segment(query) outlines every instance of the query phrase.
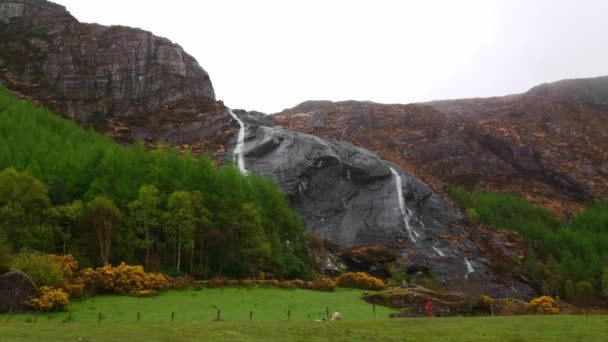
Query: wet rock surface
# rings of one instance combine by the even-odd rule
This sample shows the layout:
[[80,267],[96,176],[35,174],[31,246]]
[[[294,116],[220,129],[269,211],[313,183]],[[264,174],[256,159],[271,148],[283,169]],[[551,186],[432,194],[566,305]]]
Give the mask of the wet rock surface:
[[229,119],[221,103],[216,102],[213,87],[207,72],[178,45],[144,30],[120,26],[107,26],[80,23],[62,6],[43,0],[0,0],[0,78],[8,88],[43,104],[58,113],[96,128],[121,141],[162,139],[174,144],[187,144],[214,137],[227,126]]
[[[424,270],[441,280],[449,288],[456,291],[464,291],[464,285],[498,297],[506,296],[533,295],[533,290],[517,280],[508,277],[500,278],[488,267],[490,263],[458,224],[463,219],[459,212],[453,208],[421,181],[395,164],[383,160],[373,152],[349,144],[270,126],[266,117],[259,113],[235,112],[246,125],[244,156],[247,169],[262,175],[272,177],[285,192],[295,208],[302,216],[309,230],[346,248],[361,246],[384,246],[395,252],[395,256],[405,269]],[[391,167],[401,177],[402,193],[408,212],[407,222],[414,233],[411,239],[399,205],[397,178],[391,171]],[[465,278],[469,270],[464,259],[469,260],[475,271]]]
[[26,311],[29,307],[24,303],[38,296],[37,295],[37,291],[35,286],[29,276],[22,272],[13,270],[0,276],[0,313],[5,313],[11,311]]
[[569,216],[590,201],[600,201],[608,198],[608,180],[606,168],[608,161],[608,76],[588,79],[567,80],[535,87],[524,94],[490,98],[437,101],[426,103],[405,105],[350,101],[339,102],[309,101],[272,116],[274,123],[283,127],[322,137],[347,141],[378,153],[382,158],[396,163],[414,174],[432,187],[435,192],[444,195],[452,185],[472,187],[478,183],[484,189],[521,193],[533,202],[544,206],[563,216]]

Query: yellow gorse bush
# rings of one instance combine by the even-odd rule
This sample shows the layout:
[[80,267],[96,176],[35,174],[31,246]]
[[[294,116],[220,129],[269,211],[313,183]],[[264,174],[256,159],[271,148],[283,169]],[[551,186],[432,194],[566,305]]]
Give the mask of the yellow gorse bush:
[[147,296],[152,295],[156,291],[168,288],[170,284],[166,276],[154,273],[145,273],[143,266],[135,266],[127,265],[123,262],[118,266],[107,265],[94,270],[90,268],[82,270],[81,276],[85,285],[89,291],[98,292],[96,291],[109,292],[124,295]]
[[27,304],[36,310],[43,311],[52,311],[63,310],[69,303],[69,298],[68,294],[61,289],[44,286],[40,288],[40,296],[29,301]]
[[559,313],[559,309],[556,301],[548,296],[542,296],[532,300],[526,305],[527,309],[531,311],[536,313],[549,314],[555,314]]
[[336,281],[338,286],[351,288],[355,288],[373,290],[381,290],[386,287],[385,283],[381,279],[370,276],[363,272],[349,272],[343,274],[338,277]]

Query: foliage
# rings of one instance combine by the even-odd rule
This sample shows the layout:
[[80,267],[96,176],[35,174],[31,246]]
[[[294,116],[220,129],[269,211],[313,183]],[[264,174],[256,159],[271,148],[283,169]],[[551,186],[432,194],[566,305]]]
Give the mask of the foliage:
[[309,289],[319,291],[334,291],[334,290],[337,285],[337,283],[333,280],[329,278],[325,277],[320,277],[309,284]]
[[112,237],[112,230],[119,222],[121,214],[119,209],[114,204],[111,200],[103,196],[98,196],[87,204],[86,215],[90,225],[95,231],[98,237],[101,260],[103,265],[108,265],[110,261],[110,257]]
[[559,309],[556,301],[548,296],[544,296],[535,298],[530,301],[527,306],[528,310],[535,313],[548,314],[555,314],[559,313]]
[[608,298],[608,267],[603,269],[601,281],[601,295],[604,297]]
[[595,204],[575,214],[569,223],[562,221],[546,209],[531,204],[523,198],[510,194],[478,191],[467,192],[461,188],[452,188],[451,197],[470,215],[473,208],[478,215],[479,222],[499,228],[517,231],[530,242],[523,270],[527,278],[539,289],[546,293],[563,296],[572,301],[574,297],[571,284],[565,284],[570,278],[574,284],[581,281],[588,281],[592,284],[601,284],[602,271],[608,264],[608,203]]
[[69,303],[69,299],[68,294],[59,288],[55,288],[47,286],[40,287],[40,293],[39,297],[33,299],[28,302],[28,305],[34,309],[40,311],[57,311],[64,310]]
[[10,261],[10,248],[9,244],[7,240],[1,232],[0,235],[0,267],[6,266],[9,265]]
[[45,286],[58,286],[62,282],[63,273],[60,265],[53,261],[48,255],[34,251],[23,251],[12,258],[11,266],[29,275],[36,285],[40,287]]
[[571,280],[567,280],[564,285],[564,297],[568,300],[574,300],[576,297],[576,293],[573,281]]
[[576,296],[577,300],[581,303],[588,303],[592,297],[593,295],[593,286],[590,282],[586,281],[581,281],[576,284]]
[[[214,276],[248,276],[259,271],[271,272],[280,277],[294,278],[306,276],[308,261],[304,225],[300,217],[292,211],[284,194],[271,180],[251,173],[244,178],[234,166],[216,167],[208,156],[195,157],[189,152],[181,153],[171,147],[159,144],[149,148],[139,141],[130,147],[120,146],[108,138],[81,128],[74,122],[60,118],[45,109],[17,99],[5,89],[0,88],[0,170],[6,170],[0,174],[0,232],[5,232],[12,248],[17,252],[29,248],[48,253],[72,254],[82,265],[91,266],[120,262],[143,263],[147,269],[158,270],[172,268],[210,278]],[[190,208],[177,210],[177,197],[190,197]],[[104,226],[98,224],[93,213],[102,213]],[[188,216],[186,225],[178,225],[178,221],[186,211]],[[110,208],[110,203],[124,215],[115,215],[116,211]],[[102,209],[100,198],[107,198]]]
[[380,279],[370,276],[363,272],[347,272],[349,273],[344,273],[339,276],[336,281],[338,286],[349,288],[355,288],[380,291],[385,288],[384,282]]
[[170,284],[166,276],[155,273],[146,273],[142,266],[133,266],[127,265],[123,262],[119,266],[115,267],[108,265],[95,269],[89,268],[82,270],[81,274],[84,283],[89,293],[112,293],[122,295],[132,295],[136,296],[143,295],[149,295],[151,291],[157,291],[168,288]]

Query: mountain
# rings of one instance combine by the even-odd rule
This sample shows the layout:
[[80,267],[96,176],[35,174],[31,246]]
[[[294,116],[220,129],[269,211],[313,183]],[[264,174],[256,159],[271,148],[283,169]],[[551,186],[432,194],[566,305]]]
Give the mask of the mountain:
[[478,184],[484,189],[504,191],[522,194],[534,203],[543,205],[564,216],[568,216],[589,202],[608,198],[608,76],[591,79],[567,80],[535,87],[524,94],[490,98],[439,101],[407,105],[349,101],[341,102],[309,101],[272,116],[275,125],[315,135],[349,142],[376,152],[384,158],[398,164],[427,182],[436,192],[444,194],[454,185],[471,187]]
[[213,87],[207,72],[177,44],[143,30],[120,26],[108,26],[80,23],[62,6],[43,0],[2,0],[0,4],[0,77],[7,87],[25,96],[30,97],[54,111],[80,122],[89,124],[121,141],[148,140],[161,139],[174,144],[198,144],[217,141],[221,144],[225,140],[221,134],[228,126],[229,118],[222,103],[216,101]]
[[[337,104],[312,102],[300,105],[294,112],[271,117],[261,113],[229,110],[215,99],[212,85],[206,72],[177,45],[142,30],[80,23],[61,6],[42,0],[0,0],[0,79],[14,93],[30,98],[62,115],[94,128],[126,144],[138,138],[150,142],[158,140],[212,154],[220,161],[230,161],[233,151],[242,149],[245,169],[273,178],[288,196],[293,207],[302,215],[308,230],[325,238],[336,246],[331,252],[339,256],[345,250],[388,248],[391,256],[403,271],[413,276],[422,275],[434,279],[450,290],[472,294],[484,293],[499,297],[530,297],[536,292],[517,276],[500,268],[501,261],[521,257],[522,252],[509,234],[471,225],[452,204],[439,195],[438,176],[421,168],[412,168],[409,153],[401,149],[407,145],[418,146],[414,156],[425,156],[431,169],[445,173],[455,161],[445,161],[446,147],[461,148],[447,139],[454,133],[463,141],[470,138],[455,114],[443,112],[428,105],[388,106],[354,102],[340,104],[347,115],[309,114],[319,108],[332,113]],[[509,164],[496,158],[478,163],[478,156],[467,150],[461,170],[509,169]],[[319,137],[278,127],[273,122],[313,133]],[[382,271],[373,263],[364,267],[368,271]],[[478,143],[480,151],[485,151],[483,143]],[[449,170],[447,175],[463,173]],[[322,261],[330,266],[334,260]]]

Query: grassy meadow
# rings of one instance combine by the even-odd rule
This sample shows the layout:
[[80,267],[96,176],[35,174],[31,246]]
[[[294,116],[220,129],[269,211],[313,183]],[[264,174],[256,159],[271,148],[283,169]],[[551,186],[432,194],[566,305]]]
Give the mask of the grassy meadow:
[[[226,288],[162,292],[158,297],[140,298],[121,296],[100,296],[72,302],[66,312],[53,313],[0,315],[0,341],[114,341],[118,340],[141,341],[241,341],[254,340],[277,341],[458,341],[608,341],[608,315],[579,315],[484,317],[421,318],[389,319],[388,315],[396,310],[377,306],[375,319],[370,305],[360,299],[363,291],[337,288],[335,292],[320,292],[304,290]],[[344,316],[341,322],[316,322],[325,315],[327,306],[331,312],[338,311]],[[220,309],[223,322],[212,322]],[[287,310],[291,312],[291,320],[287,321]],[[253,320],[249,321],[249,312],[253,310]],[[175,320],[171,321],[171,312],[175,312]],[[98,322],[99,313],[102,313],[102,321]],[[142,314],[137,323],[137,312]]]
[[0,323],[0,340],[5,341],[161,341],[364,341],[545,341],[608,341],[608,316],[578,316],[558,315],[556,316],[523,316],[426,318],[359,320],[346,319],[336,322],[288,321],[265,321],[241,322],[237,321],[215,322],[205,321],[145,322],[140,323],[108,321],[97,323],[77,321],[70,323],[62,323],[57,320],[39,320],[36,324],[13,321],[9,323]]

